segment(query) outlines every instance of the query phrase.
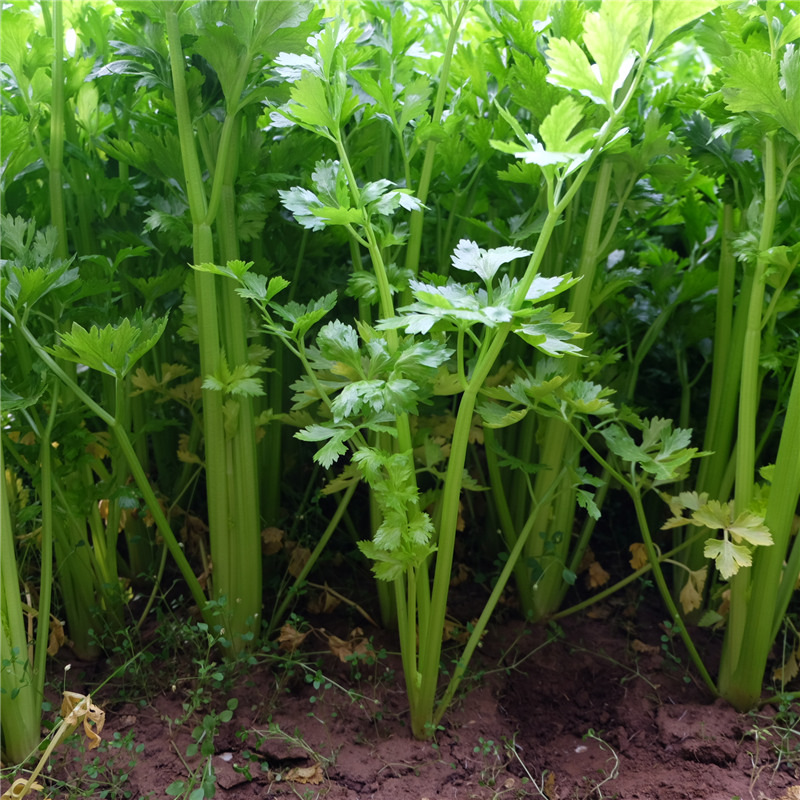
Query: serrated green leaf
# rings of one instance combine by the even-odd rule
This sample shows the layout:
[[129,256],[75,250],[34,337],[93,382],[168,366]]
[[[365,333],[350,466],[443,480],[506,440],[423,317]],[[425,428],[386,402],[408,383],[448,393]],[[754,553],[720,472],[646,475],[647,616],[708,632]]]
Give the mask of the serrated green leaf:
[[546,56],[550,72],[547,77],[548,82],[565,89],[578,92],[598,104],[603,104],[605,99],[602,85],[593,70],[586,55],[577,43],[563,38],[550,39]]
[[491,284],[494,277],[500,267],[505,264],[519,258],[531,256],[533,252],[514,247],[503,247],[486,250],[480,248],[473,240],[461,239],[457,245],[451,257],[452,267],[478,274],[486,284]]
[[584,117],[581,105],[572,97],[566,97],[553,106],[539,129],[539,134],[548,151],[579,154],[593,138],[595,131],[585,131],[581,134],[572,137],[572,131],[582,122]]
[[261,370],[260,366],[249,364],[239,364],[230,369],[224,351],[220,356],[216,371],[212,374],[207,375],[202,385],[204,389],[221,392],[225,395],[230,395],[248,397],[264,396],[264,391],[260,380],[255,377]]
[[787,44],[800,38],[800,15],[794,14],[790,19],[786,26],[782,30],[777,42],[777,47],[780,48]]
[[324,357],[333,362],[342,362],[360,373],[362,372],[361,356],[357,331],[353,327],[337,320],[324,324],[317,335],[316,340],[318,348]]
[[288,332],[291,337],[295,339],[302,338],[312,326],[322,319],[334,308],[338,294],[334,291],[318,299],[311,301],[305,305],[292,301],[283,305],[272,303],[271,307],[278,316],[292,324]]
[[515,424],[523,419],[528,414],[529,408],[515,409],[510,409],[497,403],[490,401],[480,401],[476,406],[476,411],[480,416],[484,426],[494,429],[502,428]]
[[163,333],[168,320],[168,316],[155,319],[143,319],[138,315],[132,324],[131,319],[125,318],[116,326],[109,325],[101,329],[95,326],[88,330],[74,322],[70,331],[59,335],[61,344],[50,348],[50,352],[57,357],[83,364],[118,379],[124,378],[139,359],[155,345]]
[[752,563],[751,553],[746,546],[735,544],[727,539],[720,540],[710,539],[705,542],[704,557],[714,559],[716,567],[723,579],[727,580],[737,573],[741,567],[749,567]]
[[648,52],[654,53],[673,32],[686,25],[720,5],[719,0],[656,0],[653,4],[653,17]]
[[291,101],[279,110],[287,118],[306,128],[332,138],[331,131],[335,130],[337,123],[329,105],[325,81],[309,72],[304,72],[299,80],[293,84],[291,91]]
[[779,77],[779,67],[769,54],[759,50],[740,51],[724,61],[726,72],[723,82],[722,93],[726,105],[731,111],[758,114],[770,121],[772,127],[782,126],[794,136],[800,139],[800,103],[798,99],[797,72],[799,53],[794,51],[794,45],[789,45],[781,65],[781,78],[786,82],[790,100],[783,94]]

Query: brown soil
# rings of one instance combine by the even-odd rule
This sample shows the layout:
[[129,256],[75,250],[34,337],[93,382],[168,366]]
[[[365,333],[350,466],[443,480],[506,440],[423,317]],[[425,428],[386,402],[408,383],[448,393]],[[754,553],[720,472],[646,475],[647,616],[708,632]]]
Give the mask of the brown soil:
[[[66,783],[54,784],[50,797],[163,798],[169,785],[188,778],[187,768],[202,773],[203,758],[185,756],[192,730],[210,710],[221,711],[232,697],[239,701],[231,722],[222,724],[213,744],[218,798],[326,798],[330,800],[397,800],[503,798],[662,800],[800,800],[800,742],[782,736],[786,725],[770,706],[757,715],[740,715],[721,701],[711,702],[706,690],[688,675],[680,650],[661,640],[660,612],[632,611],[617,604],[562,621],[560,637],[544,627],[525,629],[519,621],[508,620],[490,630],[474,665],[473,675],[431,744],[410,738],[399,660],[392,654],[360,667],[361,677],[331,654],[304,654],[306,669],[297,665],[293,678],[272,661],[241,669],[227,694],[217,694],[189,721],[177,726],[190,690],[199,685],[178,675],[191,665],[170,665],[174,679],[150,684],[148,701],[114,702],[110,683],[92,696],[107,712],[102,751],[86,752],[76,741],[55,761],[50,775]],[[89,689],[93,681],[75,665],[66,675],[68,688]],[[392,647],[390,636],[375,630],[372,642]],[[112,746],[132,740],[134,749]],[[330,630],[338,622],[325,619]]]

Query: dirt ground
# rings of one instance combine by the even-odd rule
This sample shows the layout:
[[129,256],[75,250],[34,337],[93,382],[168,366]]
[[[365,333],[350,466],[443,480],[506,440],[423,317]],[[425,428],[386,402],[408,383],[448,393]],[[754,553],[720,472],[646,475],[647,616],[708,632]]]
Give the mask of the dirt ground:
[[[756,715],[740,715],[722,701],[713,702],[702,686],[689,676],[685,659],[662,625],[657,607],[633,611],[619,600],[551,626],[526,627],[510,613],[487,633],[470,679],[431,744],[410,738],[404,689],[397,655],[379,653],[354,667],[323,647],[338,623],[344,640],[351,620],[326,617],[327,631],[310,635],[294,656],[292,670],[265,660],[239,670],[225,691],[202,697],[203,684],[189,658],[155,662],[146,700],[119,702],[110,683],[92,695],[106,710],[103,748],[90,752],[75,743],[52,762],[50,797],[201,798],[205,758],[192,754],[192,743],[207,744],[216,781],[216,795],[209,780],[205,796],[236,800],[270,797],[338,800],[511,799],[527,797],[566,800],[615,797],[624,800],[800,800],[800,741],[796,738],[800,709],[766,707]],[[68,687],[84,691],[94,683],[90,673],[74,665],[65,678]],[[373,647],[393,647],[390,635],[363,625]],[[705,644],[711,659],[720,636],[707,634]],[[199,710],[184,721],[187,700],[194,698]],[[233,707],[230,722],[217,718],[229,705]]]

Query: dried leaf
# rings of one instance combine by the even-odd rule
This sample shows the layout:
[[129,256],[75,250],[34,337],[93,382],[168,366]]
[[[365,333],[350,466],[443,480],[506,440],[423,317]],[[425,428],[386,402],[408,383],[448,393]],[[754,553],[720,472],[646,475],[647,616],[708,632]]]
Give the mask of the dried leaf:
[[558,800],[558,792],[556,786],[556,780],[555,773],[551,771],[547,773],[547,775],[544,781],[543,790],[547,800]]
[[177,453],[177,456],[179,460],[185,463],[194,463],[203,466],[203,462],[198,455],[189,451],[189,435],[184,433],[179,435],[179,445]]
[[629,562],[632,569],[637,570],[647,566],[648,562],[647,550],[643,542],[636,542],[628,546],[632,556]]
[[450,586],[454,587],[466,582],[469,578],[471,570],[466,564],[458,562],[460,563],[455,564],[451,574]]
[[[443,641],[455,641],[461,644],[466,644],[472,634],[474,628],[478,621],[477,617],[473,619],[466,626],[456,621],[446,618],[443,627]],[[485,630],[481,638],[486,634]]]
[[465,530],[465,522],[464,518],[462,514],[463,510],[463,502],[460,501],[456,526],[457,531],[462,532]]
[[67,643],[67,639],[62,622],[51,616],[50,623],[50,631],[47,649],[48,655],[55,656],[63,645]]
[[726,617],[729,612],[730,608],[730,590],[726,589],[722,594],[722,601],[720,605],[717,610],[717,613],[722,617]]
[[309,559],[312,552],[308,548],[296,546],[292,549],[289,560],[288,571],[293,577],[298,578]]
[[285,625],[281,627],[279,636],[277,641],[281,648],[291,653],[297,650],[308,635],[309,632],[302,633],[290,625]]
[[648,654],[659,653],[659,647],[654,645],[649,645],[635,638],[631,644],[631,648],[637,653]]
[[592,589],[601,587],[609,581],[610,575],[596,560],[589,565],[589,573],[586,580],[588,588]]
[[284,531],[274,526],[270,526],[261,531],[262,547],[262,551],[263,555],[268,556],[273,555],[279,552],[283,549],[283,540],[285,535]]
[[783,794],[779,800],[800,800],[800,785],[796,786],[788,787]]
[[576,573],[581,574],[589,569],[590,565],[596,560],[595,555],[592,549],[589,546],[585,551],[579,564]]
[[798,650],[791,652],[785,663],[773,671],[773,679],[782,683],[787,683],[795,678],[800,671],[800,664],[797,663],[800,656],[800,647]]
[[202,394],[202,382],[199,376],[188,382],[168,389],[167,396],[185,405],[190,406],[199,401]]
[[[97,748],[101,740],[100,734],[105,722],[105,712],[97,706],[92,703],[90,695],[84,695],[74,692],[64,691],[61,712],[65,724],[73,729],[82,722],[86,736],[89,741],[88,748],[90,750]],[[94,722],[94,728],[90,724]]]
[[340,598],[336,596],[325,586],[322,591],[318,592],[312,596],[307,604],[307,610],[313,614],[330,614],[339,606],[341,602]]
[[[36,435],[31,431],[26,432],[23,436],[20,437],[20,431],[11,431],[7,433],[8,438],[16,443],[28,446],[36,445]],[[11,470],[6,470],[7,476],[11,474]]]
[[332,654],[338,657],[341,662],[346,663],[350,661],[355,657],[365,657],[373,655],[372,648],[364,634],[363,629],[357,627],[351,631],[346,641],[332,634],[322,631],[327,638],[328,646]]
[[42,792],[44,787],[40,784],[35,782],[26,788],[27,784],[27,780],[23,778],[18,778],[13,783],[0,798],[0,800],[20,800],[28,795],[32,789],[38,792]]
[[99,439],[99,433],[93,442],[92,441],[87,444],[85,449],[87,453],[100,460],[110,457],[110,451]]
[[680,593],[679,597],[684,613],[688,613],[693,610],[700,608],[702,604],[702,595],[708,571],[705,567],[695,571],[690,571],[687,581]]
[[303,784],[311,784],[316,785],[322,783],[324,779],[324,774],[322,768],[318,763],[310,767],[293,767],[283,774],[283,780]]

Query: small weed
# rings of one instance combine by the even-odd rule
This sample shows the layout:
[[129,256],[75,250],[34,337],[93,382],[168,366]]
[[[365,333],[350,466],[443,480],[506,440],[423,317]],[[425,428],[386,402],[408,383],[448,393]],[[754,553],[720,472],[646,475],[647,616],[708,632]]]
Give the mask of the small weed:
[[751,713],[754,723],[744,736],[752,738],[755,744],[754,752],[750,756],[756,776],[763,767],[759,768],[762,744],[768,747],[775,757],[775,771],[783,765],[797,766],[800,761],[800,711],[793,697],[785,694],[778,696],[778,708],[774,716],[769,717],[755,712]]
[[[594,782],[587,794],[584,795],[584,800],[588,800],[588,798],[597,798],[597,800],[602,800],[608,796],[603,793],[601,787],[610,781],[615,780],[619,774],[620,759],[616,752],[602,737],[602,731],[596,732],[590,728],[584,736],[584,741],[590,739],[598,743],[601,749],[610,753],[609,762],[611,762],[611,768],[600,770],[601,776],[605,776],[598,782]],[[613,798],[618,797],[615,793],[614,795],[609,796]],[[589,777],[583,780],[590,781]]]
[[679,625],[669,621],[665,620],[662,625],[664,632],[661,636],[661,648],[664,659],[663,664],[668,668],[676,671],[684,668],[683,680],[687,683],[691,683],[691,677],[685,670],[680,658],[675,651],[675,639],[681,635],[681,631]]

